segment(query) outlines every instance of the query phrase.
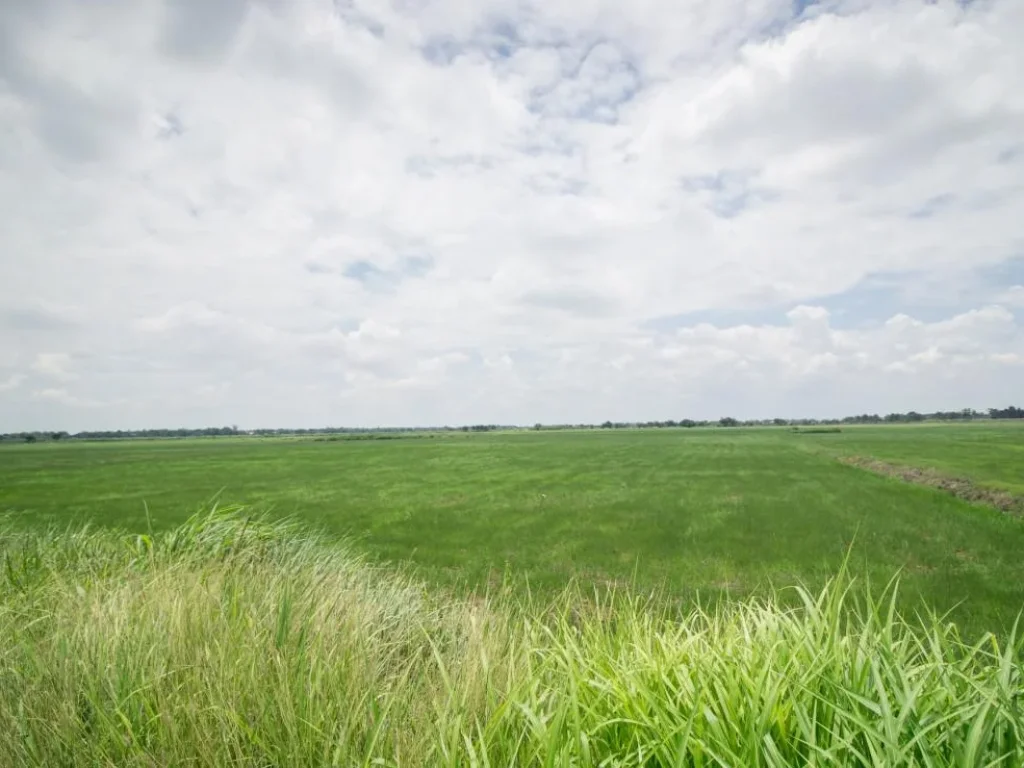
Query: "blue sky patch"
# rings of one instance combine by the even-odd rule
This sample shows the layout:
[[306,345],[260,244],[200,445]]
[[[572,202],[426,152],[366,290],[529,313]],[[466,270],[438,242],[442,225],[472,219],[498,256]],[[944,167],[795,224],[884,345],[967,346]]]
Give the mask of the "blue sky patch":
[[378,278],[384,274],[384,272],[369,262],[362,260],[358,260],[347,265],[343,271],[344,276],[363,282]]
[[437,36],[429,39],[420,49],[421,54],[426,60],[438,65],[448,65],[465,52],[466,47],[451,36]]
[[390,269],[382,268],[366,260],[362,259],[351,262],[343,268],[342,273],[345,277],[359,282],[368,290],[374,292],[383,292],[391,290],[407,279],[417,279],[425,277],[435,265],[432,256],[421,254],[412,254],[400,258],[396,266]]
[[[1000,295],[1015,285],[1024,285],[1024,256],[992,266],[959,273],[955,275],[921,272],[895,272],[870,274],[847,291],[810,297],[797,301],[770,303],[760,307],[733,309],[708,309],[651,318],[642,326],[661,333],[705,323],[721,328],[743,325],[760,326],[780,326],[790,324],[786,314],[797,304],[824,307],[829,313],[831,326],[836,329],[855,329],[877,325],[898,314],[905,314],[923,322],[937,322],[988,304],[997,303]],[[1022,308],[1006,307],[1019,318],[1024,314]]]
[[740,170],[725,169],[717,173],[682,177],[680,183],[683,189],[696,194],[715,215],[721,218],[732,218],[737,216],[749,207],[760,202],[767,202],[778,199],[778,192],[764,187],[759,187],[752,183],[754,173]]

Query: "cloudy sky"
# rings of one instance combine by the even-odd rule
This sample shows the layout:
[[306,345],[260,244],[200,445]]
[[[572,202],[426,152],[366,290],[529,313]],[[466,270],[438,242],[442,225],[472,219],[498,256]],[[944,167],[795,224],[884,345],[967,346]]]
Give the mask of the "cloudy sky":
[[0,430],[203,426],[418,425],[826,415],[1020,404],[1024,374],[1024,4],[1018,0],[838,0],[334,0],[4,0],[0,15]]

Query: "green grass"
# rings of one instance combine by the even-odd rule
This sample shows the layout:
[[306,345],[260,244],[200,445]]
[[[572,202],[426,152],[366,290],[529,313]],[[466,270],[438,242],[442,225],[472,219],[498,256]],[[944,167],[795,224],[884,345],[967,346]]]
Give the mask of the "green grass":
[[957,425],[923,424],[919,425],[843,427],[842,435],[832,435],[815,440],[820,447],[848,455],[870,456],[895,463],[935,469],[947,474],[964,477],[1024,496],[1024,423],[1008,422],[980,424]]
[[169,533],[128,536],[106,530],[53,532],[6,530],[1,538],[4,569],[0,581],[0,764],[7,766],[613,766],[1016,766],[1024,764],[1024,691],[1020,636],[984,636],[973,646],[962,642],[955,626],[930,615],[909,623],[900,618],[891,592],[871,593],[842,574],[818,593],[796,589],[798,608],[787,608],[771,595],[706,611],[680,610],[668,599],[621,592],[568,590],[549,605],[506,591],[473,600],[428,590],[399,572],[372,566],[291,524],[251,520],[229,510],[194,518]]
[[158,531],[181,523],[198,504],[220,492],[223,503],[246,503],[280,516],[295,515],[332,535],[346,538],[373,560],[412,563],[420,577],[436,584],[483,589],[510,579],[543,593],[557,593],[571,577],[586,583],[658,587],[689,602],[695,597],[741,596],[799,582],[818,588],[834,573],[852,543],[851,569],[879,584],[901,569],[905,607],[922,598],[972,631],[1008,629],[1024,603],[1024,522],[926,488],[915,487],[838,463],[834,455],[845,452],[940,467],[1009,488],[1022,486],[1024,430],[1016,425],[960,425],[950,426],[845,428],[841,434],[795,434],[786,429],[622,431],[461,435],[410,440],[316,442],[307,440],[231,439],[0,447],[0,508],[36,524],[85,522],[145,531],[151,522]]

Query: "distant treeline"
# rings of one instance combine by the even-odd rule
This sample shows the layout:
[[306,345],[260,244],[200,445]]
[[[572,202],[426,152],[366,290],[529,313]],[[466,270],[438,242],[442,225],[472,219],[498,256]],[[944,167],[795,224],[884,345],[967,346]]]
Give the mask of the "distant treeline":
[[351,428],[345,427],[297,428],[275,428],[241,429],[236,426],[222,427],[122,430],[81,431],[76,433],[41,431],[0,434],[0,441],[22,441],[27,442],[73,440],[101,440],[216,437],[229,436],[256,436],[268,437],[329,435],[350,436],[383,436],[414,432],[483,432],[518,429],[512,425],[473,425],[469,426]]
[[[706,420],[696,421],[690,419],[628,423],[607,421],[599,426],[604,429],[621,428],[707,427],[712,426],[724,427],[755,426],[802,426],[860,424],[907,423],[929,421],[968,421],[988,419],[1024,419],[1024,409],[1012,406],[1004,409],[991,408],[984,412],[969,408],[953,411],[891,413],[886,415],[874,414],[862,414],[833,419],[778,418],[758,420],[741,420],[730,417],[724,417],[717,420]],[[536,428],[547,428],[537,424]]]
[[[400,427],[368,428],[330,427],[293,429],[287,428],[242,430],[235,426],[223,427],[127,430],[85,431],[74,433],[41,431],[0,434],[0,442],[27,442],[73,440],[105,440],[157,438],[184,438],[238,436],[379,435],[416,432],[485,432],[527,429],[516,425],[479,424],[454,427],[449,426],[404,428]],[[1024,408],[1010,406],[1006,408],[990,408],[983,412],[970,408],[953,411],[891,413],[883,416],[878,414],[861,414],[838,419],[793,419],[779,418],[759,420],[741,420],[727,416],[716,420],[696,420],[690,419],[637,422],[620,422],[606,421],[601,424],[534,424],[533,430],[568,430],[721,427],[784,426],[798,427],[822,425],[909,423],[929,421],[968,421],[988,419],[1024,419]]]

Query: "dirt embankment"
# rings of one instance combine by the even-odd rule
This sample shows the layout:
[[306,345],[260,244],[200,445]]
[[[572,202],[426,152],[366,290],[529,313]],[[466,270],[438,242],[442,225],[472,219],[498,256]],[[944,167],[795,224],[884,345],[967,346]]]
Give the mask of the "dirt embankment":
[[972,503],[982,504],[993,507],[1007,514],[1024,515],[1024,497],[1018,496],[1006,491],[985,487],[965,478],[948,476],[936,470],[891,464],[871,457],[848,456],[839,458],[841,462],[883,475],[895,477],[907,482],[943,490],[959,498]]

